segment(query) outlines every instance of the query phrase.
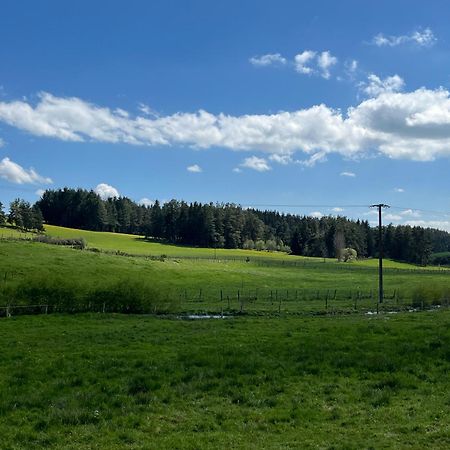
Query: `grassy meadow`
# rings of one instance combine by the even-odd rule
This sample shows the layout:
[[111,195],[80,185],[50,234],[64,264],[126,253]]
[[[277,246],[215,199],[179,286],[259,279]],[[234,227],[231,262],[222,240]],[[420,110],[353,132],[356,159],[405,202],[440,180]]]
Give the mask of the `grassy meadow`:
[[2,355],[0,361],[0,432],[2,449],[194,449],[203,448],[276,449],[321,448],[331,449],[428,448],[444,449],[450,447],[450,379],[450,310],[375,316],[275,317],[239,317],[226,319],[194,321],[147,316],[101,314],[24,316],[0,320]]
[[[435,268],[425,269],[387,261],[385,273],[386,296],[380,315],[361,314],[376,309],[377,270],[375,260],[341,264],[333,260],[295,257],[277,253],[222,250],[196,249],[152,243],[137,237],[47,227],[47,234],[67,238],[83,237],[88,243],[85,250],[36,242],[12,229],[0,229],[0,437],[0,449],[183,449],[214,448],[271,449],[322,448],[337,449],[450,447],[450,380],[450,311],[441,294],[448,292],[450,272]],[[187,320],[192,313],[214,313],[225,318]],[[416,300],[415,309],[441,307],[430,311],[388,313],[410,309]]]

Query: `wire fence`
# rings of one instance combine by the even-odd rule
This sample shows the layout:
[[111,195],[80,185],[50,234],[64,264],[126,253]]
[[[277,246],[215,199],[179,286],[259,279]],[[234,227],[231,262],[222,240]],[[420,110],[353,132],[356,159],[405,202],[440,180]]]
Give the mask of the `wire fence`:
[[[384,291],[384,300],[380,304],[377,290],[309,289],[257,289],[193,289],[171,290],[161,293],[160,297],[163,301],[158,304],[149,301],[147,305],[140,305],[139,313],[149,314],[166,314],[187,315],[191,314],[228,316],[242,314],[336,314],[392,312],[412,310],[422,310],[440,307],[448,307],[450,303],[450,294],[444,293],[432,298],[413,296],[398,289]],[[39,304],[13,304],[0,306],[0,317],[11,317],[19,315],[92,312],[101,313],[128,313],[137,311],[130,302],[109,304],[107,299],[101,302],[79,302],[69,303],[65,301]]]

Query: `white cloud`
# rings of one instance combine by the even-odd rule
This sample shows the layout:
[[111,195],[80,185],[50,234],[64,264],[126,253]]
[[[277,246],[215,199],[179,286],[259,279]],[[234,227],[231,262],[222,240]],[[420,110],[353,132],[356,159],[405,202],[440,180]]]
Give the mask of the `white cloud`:
[[96,106],[77,98],[60,98],[47,94],[42,94],[38,103],[33,105],[27,101],[0,102],[0,121],[35,135],[50,137],[66,141],[122,143],[152,146],[182,146],[206,149],[216,147],[238,151],[257,151],[280,155],[304,153],[307,159],[301,163],[308,166],[326,159],[328,154],[335,153],[347,158],[358,158],[378,153],[393,158],[401,158],[419,161],[430,161],[440,157],[450,157],[450,93],[444,89],[431,90],[423,88],[407,93],[383,92],[375,98],[369,98],[343,112],[322,104],[290,112],[283,111],[271,114],[232,116],[221,113],[216,115],[201,110],[195,113],[179,113],[154,119],[141,117],[124,117],[107,108]]
[[389,76],[383,79],[374,74],[368,74],[368,82],[363,82],[359,84],[361,90],[366,94],[371,97],[376,97],[383,93],[391,93],[401,91],[404,87],[404,81],[401,77],[396,74],[392,76]]
[[383,216],[384,220],[389,221],[399,221],[403,219],[404,218],[400,215],[399,215],[388,213]]
[[315,57],[317,52],[309,50],[306,50],[301,53],[296,55],[294,59],[295,63],[295,68],[297,72],[304,74],[312,74],[314,70],[309,65]]
[[143,198],[141,198],[138,202],[139,205],[150,207],[154,205],[155,201],[145,197]]
[[378,34],[373,38],[372,43],[379,47],[386,46],[393,47],[398,46],[404,44],[411,44],[416,45],[420,47],[429,47],[433,45],[437,40],[434,34],[430,28],[427,28],[423,30],[417,30],[409,34],[404,35],[392,36],[386,36],[381,33]]
[[352,172],[345,171],[340,173],[340,176],[349,177],[356,177],[356,174],[353,172]]
[[287,61],[280,53],[277,53],[273,54],[267,54],[260,56],[256,56],[249,59],[249,61],[252,65],[262,67],[272,65],[285,65]]
[[398,193],[403,193],[406,191],[402,188],[396,187],[398,188],[394,188],[394,191]]
[[336,64],[337,64],[338,60],[336,57],[331,55],[329,51],[323,51],[317,58],[317,63],[321,70],[321,74],[323,78],[328,79],[330,78],[330,68]]
[[109,198],[114,198],[114,197],[118,198],[120,195],[117,189],[112,186],[105,183],[99,183],[94,190],[95,193],[99,195],[101,199],[105,200]]
[[358,61],[356,60],[350,60],[352,61],[347,61],[345,65],[348,71],[352,73],[356,72],[356,71],[358,68]]
[[156,118],[160,117],[160,114],[156,111],[147,105],[143,103],[139,103],[138,106],[139,111],[144,114],[144,115],[149,116]]
[[315,218],[319,218],[319,219],[323,217],[325,215],[321,212],[319,211],[312,211],[314,212],[310,212],[309,215],[310,216]]
[[403,216],[406,217],[412,217],[416,218],[421,217],[421,213],[418,211],[417,211],[410,209],[406,209],[399,213]]
[[248,168],[257,171],[262,172],[271,170],[271,168],[268,164],[266,160],[267,159],[256,157],[258,156],[251,156],[253,157],[245,158],[244,162],[239,165],[244,168]]
[[434,228],[444,230],[450,232],[450,221],[428,220],[411,220],[406,222],[407,225],[414,226],[418,226],[426,228]]
[[45,191],[44,189],[37,189],[35,192],[36,195],[40,197],[42,197],[44,195]]
[[242,171],[243,170],[238,167],[236,167],[231,170],[235,173],[241,173]]
[[282,165],[287,165],[294,162],[293,157],[292,159],[292,154],[288,153],[284,154],[278,154],[276,153],[269,156],[269,159],[272,161]]
[[195,164],[187,167],[187,171],[194,173],[200,173],[202,172],[202,168],[199,165]]
[[343,212],[344,210],[343,208],[339,207],[335,207],[331,209],[331,211],[336,212]]
[[41,176],[32,168],[27,170],[18,164],[12,161],[8,157],[4,157],[0,162],[0,178],[6,179],[7,181],[18,184],[49,184],[53,183],[51,178]]

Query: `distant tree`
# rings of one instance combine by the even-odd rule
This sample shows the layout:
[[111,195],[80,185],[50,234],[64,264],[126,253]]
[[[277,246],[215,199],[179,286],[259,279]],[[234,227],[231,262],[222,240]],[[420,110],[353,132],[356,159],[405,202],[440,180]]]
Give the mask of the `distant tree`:
[[349,248],[343,248],[345,249],[341,249],[341,251],[339,261],[343,262],[347,262],[356,260],[357,258],[357,253],[355,249]]
[[339,260],[343,259],[342,258],[342,254],[346,244],[344,232],[341,230],[336,230],[335,233],[334,237],[334,241],[335,257]]
[[39,231],[43,231],[44,230],[43,223],[43,216],[41,211],[39,207],[35,204],[31,209],[32,215],[32,229]]
[[248,239],[244,242],[243,247],[244,249],[253,250],[255,248],[255,244],[253,240],[252,239]]
[[2,202],[0,202],[0,226],[4,225],[6,221],[6,215],[4,211]]
[[19,228],[23,228],[24,222],[23,224],[22,212],[20,207],[21,201],[21,200],[17,198],[10,203],[10,211],[8,215],[8,223]]

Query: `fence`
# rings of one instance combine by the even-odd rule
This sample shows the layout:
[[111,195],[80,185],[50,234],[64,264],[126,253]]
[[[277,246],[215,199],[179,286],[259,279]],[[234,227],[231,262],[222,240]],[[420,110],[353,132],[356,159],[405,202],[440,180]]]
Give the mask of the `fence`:
[[[433,307],[448,307],[450,303],[450,295],[444,294],[431,300],[424,297],[420,298],[414,298],[398,289],[385,292],[383,303],[378,304],[378,290],[369,290],[321,289],[272,289],[266,288],[244,289],[214,289],[193,289],[171,290],[164,292],[162,296],[169,307],[157,307],[149,301],[148,307],[139,310],[144,313],[163,314],[215,314],[225,315],[248,314],[334,314],[367,313],[425,309]],[[9,317],[26,314],[73,313],[86,312],[109,313],[125,313],[133,311],[129,303],[109,305],[107,300],[99,303],[81,302],[74,304],[52,304],[10,305],[0,306],[0,317]]]

